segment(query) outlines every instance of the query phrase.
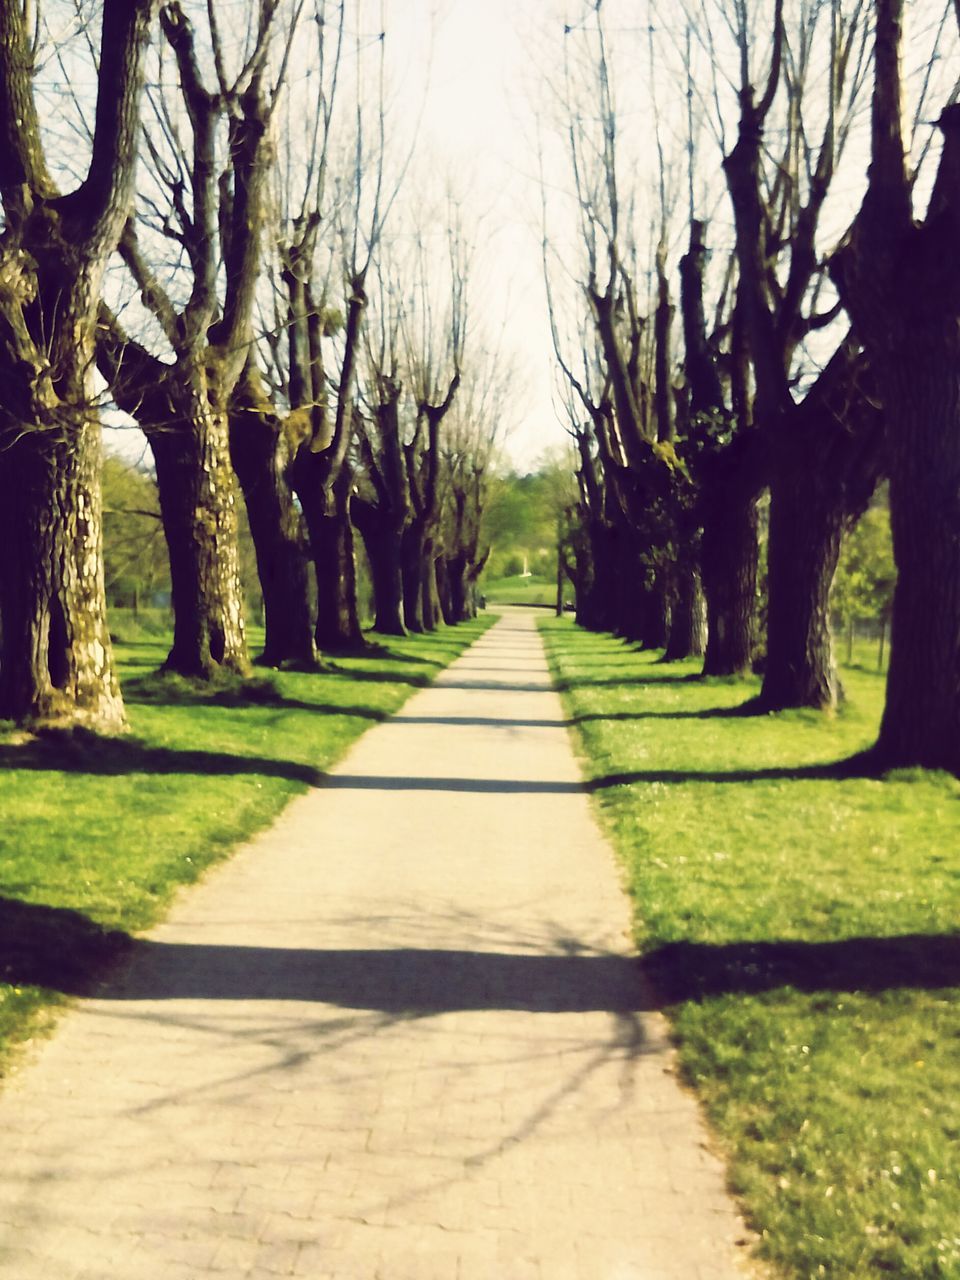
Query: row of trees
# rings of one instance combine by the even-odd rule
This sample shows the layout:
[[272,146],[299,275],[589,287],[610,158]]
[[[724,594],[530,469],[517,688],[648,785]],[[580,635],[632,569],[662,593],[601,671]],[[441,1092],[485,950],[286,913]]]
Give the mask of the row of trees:
[[[360,0],[249,0],[241,12],[176,0],[160,6],[157,40],[148,42],[157,14],[152,0],[104,0],[99,42],[82,22],[83,7],[52,0],[30,28],[31,5],[0,0],[0,380],[0,528],[8,551],[0,565],[0,716],[23,722],[54,721],[110,729],[124,722],[106,622],[102,542],[100,403],[107,397],[144,432],[153,458],[172,589],[175,634],[166,669],[197,678],[249,670],[237,543],[237,481],[246,505],[264,599],[267,663],[313,666],[319,651],[361,645],[353,531],[360,530],[372,566],[378,629],[399,635],[470,617],[481,560],[479,520],[506,392],[505,377],[467,332],[469,246],[453,202],[443,203],[440,235],[403,214],[400,191],[411,164],[388,147],[384,30]],[[55,112],[43,108],[52,85],[60,95]],[[81,90],[93,75],[96,102]]]
[[[566,70],[557,90],[560,132],[574,198],[567,224],[544,194],[544,267],[567,422],[579,453],[579,512],[569,540],[581,622],[665,649],[668,660],[703,653],[705,675],[738,675],[763,656],[759,710],[835,706],[839,692],[830,637],[829,598],[842,538],[866,509],[880,477],[889,476],[896,577],[887,703],[875,756],[883,767],[916,764],[960,771],[960,402],[957,396],[957,293],[948,267],[960,217],[960,108],[947,105],[938,118],[943,150],[922,218],[917,168],[930,143],[910,149],[903,103],[909,99],[922,122],[937,91],[936,67],[956,44],[951,13],[918,0],[911,6],[933,37],[928,56],[912,80],[902,70],[904,0],[689,1],[673,26],[642,28],[647,76],[643,112],[619,106],[614,83],[619,32],[602,0],[591,0],[583,22],[566,25]],[[769,493],[765,635],[757,635],[758,498]],[[642,119],[653,205],[646,227],[633,174],[644,171],[636,121]],[[659,109],[668,93],[681,104],[686,129],[671,138]]]

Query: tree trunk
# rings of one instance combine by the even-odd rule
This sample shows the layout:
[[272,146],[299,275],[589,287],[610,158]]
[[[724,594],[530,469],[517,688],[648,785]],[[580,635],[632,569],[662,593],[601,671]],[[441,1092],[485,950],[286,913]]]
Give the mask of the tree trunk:
[[401,549],[403,528],[397,528],[391,518],[378,510],[373,504],[354,499],[351,506],[354,523],[361,533],[370,566],[373,586],[375,615],[374,629],[379,633],[400,636],[407,634],[403,619],[403,582]]
[[676,591],[671,611],[670,631],[663,661],[670,662],[703,655],[705,646],[705,614],[704,601],[699,572],[693,565],[680,565],[677,571]]
[[768,552],[768,603],[767,652],[760,704],[766,712],[801,706],[825,710],[836,706],[839,690],[829,618],[829,594],[840,551],[844,521],[844,510],[828,478],[821,474],[822,460],[814,453],[785,448],[772,476]]
[[316,668],[317,662],[304,531],[301,518],[285,475],[291,458],[279,419],[269,411],[269,407],[252,404],[241,396],[235,396],[230,413],[230,454],[244,496],[262,593],[266,634],[262,663],[274,667],[291,665],[299,669]]
[[475,579],[471,572],[472,568],[470,559],[466,553],[462,552],[445,562],[445,569],[449,598],[449,616],[446,612],[443,619],[450,624],[454,624],[472,619],[477,615]]
[[671,619],[671,609],[665,584],[658,578],[652,585],[644,586],[641,577],[636,588],[636,608],[640,623],[638,634],[634,638],[646,649],[666,649],[669,638]]
[[876,749],[877,760],[886,768],[921,766],[960,774],[960,385],[957,380],[960,357],[957,323],[953,319],[905,334],[894,365],[888,363],[882,380],[885,408],[891,425],[890,511],[897,577],[892,606],[886,702]]
[[956,252],[960,210],[960,106],[950,103],[938,119],[944,145],[924,224],[915,223],[912,204],[913,185],[903,140],[901,55],[903,46],[903,0],[877,0],[876,11],[875,78],[872,112],[872,151],[868,190],[847,246],[831,269],[836,285],[861,338],[884,405],[890,461],[890,509],[897,580],[893,598],[886,703],[874,756],[883,768],[920,766],[960,773],[960,383],[960,280]]
[[440,612],[440,618],[445,625],[453,625],[458,620],[455,615],[452,587],[450,575],[450,563],[444,554],[439,554],[435,560],[435,580]]
[[422,569],[423,549],[422,533],[418,524],[415,520],[404,530],[401,547],[404,621],[407,631],[414,633],[422,633],[425,629],[423,611]]
[[79,425],[63,424],[60,430],[7,426],[0,455],[0,532],[5,550],[0,566],[0,717],[32,725],[47,723],[77,725],[114,732],[124,726],[123,705],[114,667],[106,616],[102,552],[102,521],[100,489],[101,441],[99,424],[82,420]]
[[734,491],[720,496],[705,506],[701,558],[703,584],[707,605],[707,643],[703,672],[704,676],[741,676],[750,673],[756,649],[756,600],[759,548],[757,500],[754,494]]
[[309,531],[317,584],[316,644],[321,651],[344,652],[362,650],[365,645],[359,614],[353,526],[348,512],[353,478],[348,466],[344,466],[333,488],[332,511],[328,512],[322,498],[322,492],[312,492],[308,500],[304,502],[304,492],[300,494]]
[[240,581],[235,480],[230,460],[227,416],[213,409],[205,391],[188,390],[186,410],[180,420],[159,427],[143,423],[155,461],[161,515],[169,553],[174,617],[174,642],[163,669],[189,677],[207,679],[222,669],[248,676],[250,669],[246,643],[243,601]]
[[421,582],[423,621],[425,630],[430,631],[436,630],[443,620],[438,580],[437,561],[434,540],[429,537],[425,542],[421,565]]

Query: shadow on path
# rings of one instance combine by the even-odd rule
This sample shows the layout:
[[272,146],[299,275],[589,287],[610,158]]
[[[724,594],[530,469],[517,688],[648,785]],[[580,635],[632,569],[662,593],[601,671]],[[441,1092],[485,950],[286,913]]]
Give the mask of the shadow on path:
[[523,780],[456,777],[413,777],[407,776],[334,774],[325,777],[322,783],[324,787],[337,790],[363,790],[391,792],[423,791],[498,794],[581,794],[584,786],[578,781]]
[[603,1011],[632,1014],[649,1008],[638,959],[605,955],[533,955],[433,949],[367,949],[345,950],[168,944],[146,941],[135,943],[130,970],[102,993],[102,998],[122,1000],[164,1000],[168,999],[301,1001],[394,1014],[431,1014],[460,1011],[509,1010],[550,1013]]
[[88,995],[120,959],[127,962],[96,992],[99,998],[118,1001],[179,999],[301,1001],[394,1015],[420,1015],[496,1009],[546,1013],[607,1012],[620,1015],[647,1011],[655,1007],[731,994],[759,994],[787,987],[810,993],[960,988],[960,934],[859,937],[821,942],[767,941],[718,944],[680,942],[664,945],[643,958],[576,952],[554,955],[420,948],[334,950],[159,943],[104,929],[80,913],[0,896],[0,980],[15,986],[39,985],[69,995]]

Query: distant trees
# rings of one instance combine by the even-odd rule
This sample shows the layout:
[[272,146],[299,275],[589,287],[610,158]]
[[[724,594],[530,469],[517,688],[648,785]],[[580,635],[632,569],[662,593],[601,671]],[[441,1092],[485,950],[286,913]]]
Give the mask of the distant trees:
[[[387,148],[387,34],[365,0],[247,0],[242,20],[226,23],[219,7],[163,3],[155,50],[146,50],[153,5],[105,0],[100,45],[77,22],[56,86],[81,134],[92,111],[70,74],[83,64],[96,71],[98,87],[86,174],[77,185],[44,151],[57,122],[41,118],[34,93],[45,19],[29,30],[26,7],[0,3],[0,314],[4,404],[0,418],[0,530],[15,552],[0,565],[0,717],[114,729],[124,726],[106,622],[96,367],[114,403],[143,428],[155,463],[157,510],[136,473],[110,461],[111,592],[137,602],[160,581],[157,530],[164,530],[175,632],[166,669],[200,679],[249,673],[237,533],[239,476],[256,551],[267,625],[266,662],[311,667],[319,650],[363,645],[357,598],[354,513],[395,479],[383,458],[402,463],[401,514],[388,525],[389,558],[399,567],[401,608],[377,613],[386,629],[429,628],[470,615],[484,550],[479,529],[499,405],[470,393],[471,418],[449,416],[465,372],[464,264],[445,272],[431,250],[404,284],[409,300],[399,333],[407,408],[390,441],[389,375],[363,378],[370,291],[389,211],[400,196],[406,162]],[[148,111],[140,120],[141,85],[149,57]],[[134,199],[133,170],[138,147],[143,161]],[[451,306],[423,305],[448,290]]]
[[[902,111],[909,90],[918,120],[937,96],[943,49],[958,46],[949,12],[929,12],[919,70],[909,83],[901,70],[904,12],[901,0],[807,5],[778,0],[756,5],[704,0],[643,26],[620,24],[617,4],[596,4],[563,26],[563,73],[556,78],[557,147],[543,159],[545,272],[565,416],[580,457],[580,620],[664,649],[666,660],[695,651],[687,590],[699,575],[707,601],[706,674],[737,674],[762,661],[761,710],[834,706],[839,696],[830,631],[830,593],[842,539],[866,510],[879,479],[889,471],[897,571],[887,709],[877,751],[878,761],[960,767],[960,681],[954,552],[960,543],[953,422],[956,315],[946,261],[960,143],[960,110],[949,104],[938,118],[944,148],[926,215],[915,223],[916,177]],[[866,193],[857,218],[836,191],[857,184],[872,79],[872,158]],[[767,491],[765,631],[757,635],[757,498]],[[835,603],[849,617],[868,575],[847,575]],[[559,149],[566,150],[568,205],[556,196]],[[664,97],[674,101],[672,137],[661,129]],[[687,179],[686,224],[677,197],[683,168]],[[616,74],[630,60],[629,82]]]

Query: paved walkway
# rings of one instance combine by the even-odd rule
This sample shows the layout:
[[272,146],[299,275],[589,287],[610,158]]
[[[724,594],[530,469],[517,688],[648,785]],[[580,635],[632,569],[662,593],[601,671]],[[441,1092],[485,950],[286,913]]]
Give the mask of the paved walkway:
[[707,1150],[695,1104],[675,1082],[661,1018],[647,1011],[627,937],[628,913],[611,856],[592,822],[531,617],[508,615],[395,718],[369,732],[323,787],[294,802],[276,827],[183,896],[168,922],[141,944],[128,971],[100,998],[82,1003],[0,1097],[0,1275],[5,1280],[196,1280],[207,1276],[367,1280],[723,1280],[741,1276],[742,1226],[724,1192],[722,1170]]

